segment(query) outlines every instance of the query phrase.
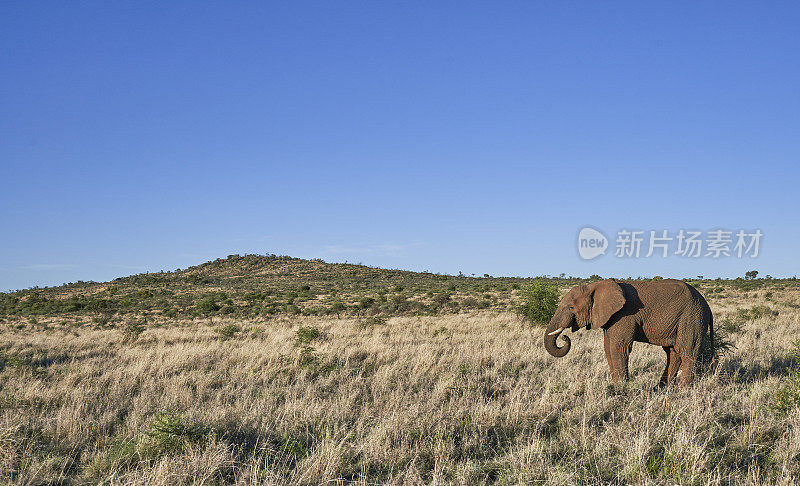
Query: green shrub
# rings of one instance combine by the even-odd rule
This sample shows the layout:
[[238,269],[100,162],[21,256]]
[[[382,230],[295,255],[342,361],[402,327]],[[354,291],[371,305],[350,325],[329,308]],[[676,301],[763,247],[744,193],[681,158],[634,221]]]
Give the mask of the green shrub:
[[713,347],[710,338],[710,334],[706,333],[702,338],[698,363],[701,369],[710,369],[717,361],[722,356],[733,351],[735,348],[730,335],[741,331],[741,327],[734,322],[729,320],[723,320],[714,330],[714,338]]
[[372,316],[364,319],[361,319],[358,323],[358,327],[361,329],[366,329],[371,328],[375,326],[386,325],[386,319],[382,317],[376,316]]
[[768,315],[777,315],[777,312],[773,310],[766,306],[761,305],[757,305],[750,308],[740,308],[736,310],[735,319],[743,322],[746,321],[755,320]]
[[12,354],[10,355],[0,350],[0,371],[7,367],[12,368],[18,368],[23,366],[26,364],[22,359],[17,356]]
[[135,342],[146,329],[144,324],[136,321],[130,321],[127,325],[124,331],[123,343],[130,343]]
[[279,440],[279,450],[294,457],[295,459],[304,457],[307,453],[307,445],[303,441],[293,437],[286,435]]
[[432,335],[435,337],[440,336],[451,336],[452,332],[448,330],[448,328],[444,326],[442,326],[436,329],[435,329]]
[[325,359],[324,355],[318,353],[314,347],[309,345],[304,345],[300,347],[297,358],[297,366],[300,368],[305,369],[313,375],[325,375],[331,372],[338,366],[338,362],[335,358],[330,360]]
[[800,340],[796,340],[793,344],[793,348],[789,355],[793,362],[788,369],[786,379],[776,393],[775,402],[775,408],[779,413],[784,414],[800,406]]
[[140,453],[144,456],[157,457],[168,454],[182,452],[187,444],[200,443],[205,439],[206,432],[205,428],[195,423],[190,423],[185,420],[182,415],[170,410],[165,410],[156,413],[149,427],[140,438]]
[[451,301],[451,295],[446,292],[442,292],[437,294],[433,297],[433,300],[436,304],[440,306],[444,306],[445,305]]
[[691,472],[691,466],[681,461],[678,455],[673,451],[668,451],[662,446],[658,446],[647,452],[644,465],[646,471],[652,478],[658,478],[669,479],[676,483],[685,483],[688,476]]
[[320,337],[321,333],[318,329],[312,326],[301,326],[296,332],[295,342],[297,346],[307,345]]
[[344,303],[340,301],[336,301],[331,305],[330,310],[331,313],[335,313],[337,316],[337,318],[340,317],[340,314],[345,311],[347,307]]
[[720,332],[724,332],[728,334],[734,334],[743,332],[743,321],[736,319],[727,318],[723,318],[715,322],[715,333]]
[[106,453],[97,457],[87,469],[86,474],[88,478],[98,479],[103,478],[114,472],[132,468],[138,463],[151,463],[162,457],[178,454],[185,451],[188,445],[203,444],[213,437],[212,433],[205,427],[193,422],[188,422],[182,415],[170,410],[164,410],[155,413],[154,417],[148,428],[140,433],[133,439],[122,439],[115,441]]
[[298,358],[297,362],[298,366],[302,368],[309,367],[314,367],[318,365],[320,361],[320,358],[316,351],[314,347],[309,345],[302,345],[298,354]]
[[196,305],[196,309],[200,312],[204,314],[210,314],[219,311],[220,307],[213,296],[207,296],[197,301]]
[[470,296],[468,296],[462,300],[462,306],[466,308],[478,308],[480,304],[477,298]]
[[369,309],[375,305],[375,299],[371,297],[364,297],[359,300],[359,307],[363,310]]
[[215,331],[221,335],[225,339],[229,339],[235,337],[242,330],[241,327],[235,324],[230,324],[217,328]]
[[556,310],[558,305],[558,291],[555,287],[548,285],[542,281],[538,281],[522,291],[522,303],[518,308],[518,313],[526,318],[532,323],[544,324],[550,321]]

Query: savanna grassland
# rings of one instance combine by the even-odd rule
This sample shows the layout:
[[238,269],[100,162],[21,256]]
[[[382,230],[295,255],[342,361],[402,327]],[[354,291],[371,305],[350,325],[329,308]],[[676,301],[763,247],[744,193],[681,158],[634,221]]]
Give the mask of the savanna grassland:
[[[574,334],[572,351],[559,361],[544,353],[541,329],[515,313],[530,279],[433,275],[274,257],[233,257],[177,272],[134,276],[107,283],[82,283],[3,294],[0,328],[0,482],[18,484],[296,484],[344,483],[377,484],[795,484],[800,482],[800,368],[800,287],[795,280],[693,280],[710,302],[721,347],[717,362],[689,389],[652,390],[664,367],[664,352],[659,348],[637,343],[631,356],[631,381],[623,388],[612,389],[598,331]],[[564,291],[579,279],[539,279]]]

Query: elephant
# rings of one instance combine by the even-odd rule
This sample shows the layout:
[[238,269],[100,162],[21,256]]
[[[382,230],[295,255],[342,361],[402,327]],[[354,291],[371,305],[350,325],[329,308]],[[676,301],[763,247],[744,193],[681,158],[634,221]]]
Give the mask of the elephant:
[[[544,347],[550,355],[559,358],[567,354],[571,345],[569,338],[561,333],[569,327],[573,333],[580,329],[603,329],[605,354],[614,384],[629,380],[628,365],[629,355],[634,341],[662,346],[666,354],[666,365],[658,386],[662,387],[674,382],[677,372],[681,370],[680,382],[682,386],[691,384],[695,374],[702,341],[707,329],[713,351],[713,317],[709,305],[699,291],[683,281],[668,279],[640,282],[622,282],[612,278],[574,287],[563,297],[546,329],[544,337]],[[560,335],[565,342],[560,348],[556,342]]]

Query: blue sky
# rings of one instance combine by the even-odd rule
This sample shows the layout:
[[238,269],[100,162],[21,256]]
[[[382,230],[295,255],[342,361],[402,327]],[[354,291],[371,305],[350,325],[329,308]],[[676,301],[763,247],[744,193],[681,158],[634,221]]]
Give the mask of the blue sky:
[[[798,274],[800,147],[800,6],[792,2],[645,2],[6,2],[0,5],[0,158],[3,184],[0,193],[0,290],[182,268],[233,253],[271,253],[433,272],[500,275],[737,276],[752,268],[778,277]],[[576,252],[576,232],[588,224],[612,237],[620,229],[761,229],[764,234],[758,259],[614,258],[611,254],[583,262]]]

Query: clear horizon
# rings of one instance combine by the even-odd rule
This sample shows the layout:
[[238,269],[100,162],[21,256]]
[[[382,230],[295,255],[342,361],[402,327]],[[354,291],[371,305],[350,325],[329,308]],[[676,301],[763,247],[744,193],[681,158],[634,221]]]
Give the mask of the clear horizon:
[[[185,268],[232,254],[269,253],[435,273],[506,276],[574,275],[736,278],[753,269],[761,276],[790,277],[799,273],[796,184],[800,181],[800,32],[800,6],[790,2],[715,5],[684,2],[656,5],[625,2],[610,5],[513,2],[501,5],[480,3],[334,4],[315,2],[206,5],[184,2],[46,4],[29,2],[1,5],[0,154],[5,182],[1,197],[0,287],[3,291]],[[579,258],[575,238],[583,227],[597,227],[613,242],[617,230],[760,230],[764,235],[758,258],[615,258],[611,253],[590,261]]]

